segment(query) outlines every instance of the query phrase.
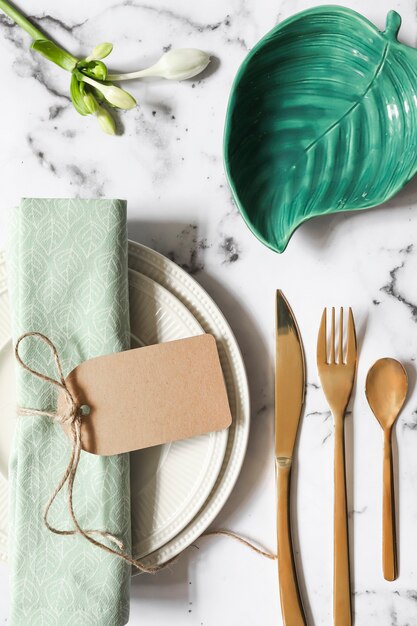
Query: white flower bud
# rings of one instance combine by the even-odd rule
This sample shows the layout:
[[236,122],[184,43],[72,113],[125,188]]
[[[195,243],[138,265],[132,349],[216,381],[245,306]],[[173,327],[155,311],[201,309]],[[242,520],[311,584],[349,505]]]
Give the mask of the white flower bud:
[[120,74],[109,74],[107,79],[113,81],[130,80],[147,77],[161,77],[167,79],[179,81],[192,78],[203,71],[208,65],[210,61],[210,55],[200,50],[191,48],[184,48],[182,49],[174,49],[167,52],[152,66],[142,70]]
[[96,114],[97,119],[101,130],[107,134],[112,135],[116,135],[116,125],[114,120],[110,113],[103,107],[98,107]]
[[97,88],[101,91],[107,101],[114,106],[121,109],[131,109],[135,107],[137,103],[134,97],[124,90],[116,86],[112,85],[102,85],[100,84]]
[[202,72],[208,65],[210,61],[210,57],[207,53],[197,49],[189,48],[181,48],[171,50],[164,54],[156,64],[152,68],[153,72],[164,78],[172,80],[184,80],[192,78]]
[[135,107],[137,103],[134,97],[124,90],[116,86],[101,83],[83,74],[80,74],[80,80],[92,86],[102,93],[105,99],[112,105],[121,109],[131,109]]

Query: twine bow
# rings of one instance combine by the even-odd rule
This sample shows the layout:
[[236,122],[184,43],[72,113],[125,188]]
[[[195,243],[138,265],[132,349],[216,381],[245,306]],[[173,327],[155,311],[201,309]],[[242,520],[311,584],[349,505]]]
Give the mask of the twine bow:
[[[160,570],[162,566],[149,567],[128,555],[125,551],[124,543],[107,531],[91,529],[83,529],[77,519],[73,504],[73,491],[75,475],[79,464],[82,446],[81,437],[81,423],[83,415],[82,410],[68,387],[64,376],[60,359],[56,347],[49,338],[39,332],[27,332],[20,336],[15,346],[15,357],[22,368],[37,378],[52,385],[64,393],[68,410],[61,413],[44,410],[18,407],[16,412],[21,416],[46,416],[55,422],[69,426],[72,443],[71,455],[66,469],[50,498],[44,510],[43,520],[48,530],[56,534],[65,536],[79,534],[95,546],[122,559],[142,572],[154,573]],[[30,337],[36,338],[48,346],[53,356],[58,375],[57,379],[48,376],[28,366],[23,360],[19,351],[22,341]],[[74,526],[74,530],[60,530],[51,525],[48,520],[51,507],[62,488],[67,484],[67,494],[68,510]],[[100,536],[116,546],[117,550],[94,538],[94,536]]]

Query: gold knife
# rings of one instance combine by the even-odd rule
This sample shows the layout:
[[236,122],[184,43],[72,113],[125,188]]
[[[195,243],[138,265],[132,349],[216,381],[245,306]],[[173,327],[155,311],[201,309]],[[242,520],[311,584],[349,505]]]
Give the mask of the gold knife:
[[291,309],[282,292],[277,289],[276,296],[276,362],[275,385],[275,446],[277,497],[277,529],[278,567],[281,608],[284,626],[304,626],[306,622],[298,586],[291,539],[290,502],[290,477],[297,432],[305,394],[305,359],[299,330]]

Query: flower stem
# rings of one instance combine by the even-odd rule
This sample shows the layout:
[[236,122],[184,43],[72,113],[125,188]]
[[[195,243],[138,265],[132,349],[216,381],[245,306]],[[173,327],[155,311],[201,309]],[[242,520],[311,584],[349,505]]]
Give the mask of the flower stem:
[[81,73],[77,73],[77,77],[83,82],[89,84],[97,89],[101,90],[100,89],[103,85],[95,80]]
[[31,36],[33,40],[42,39],[47,39],[47,37],[35,26],[16,8],[12,5],[6,0],[0,0],[0,9],[14,21],[18,25],[22,28]]
[[128,73],[116,74],[108,74],[107,79],[112,82],[116,82],[120,81],[137,79],[148,76],[155,76],[152,72],[153,68],[149,68],[142,70]]

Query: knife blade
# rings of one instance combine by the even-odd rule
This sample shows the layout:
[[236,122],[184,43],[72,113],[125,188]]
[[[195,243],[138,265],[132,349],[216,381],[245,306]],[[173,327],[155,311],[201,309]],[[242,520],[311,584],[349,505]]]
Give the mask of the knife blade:
[[290,501],[291,470],[297,433],[305,394],[305,358],[299,330],[293,313],[281,290],[276,291],[276,362],[275,385],[275,457],[277,493],[277,546],[279,583],[281,610],[284,626],[306,626],[306,621],[299,590],[293,553],[291,534]]
[[276,365],[275,388],[275,454],[277,458],[292,458],[305,394],[305,358],[299,329],[293,313],[281,290],[277,290],[276,297]]

